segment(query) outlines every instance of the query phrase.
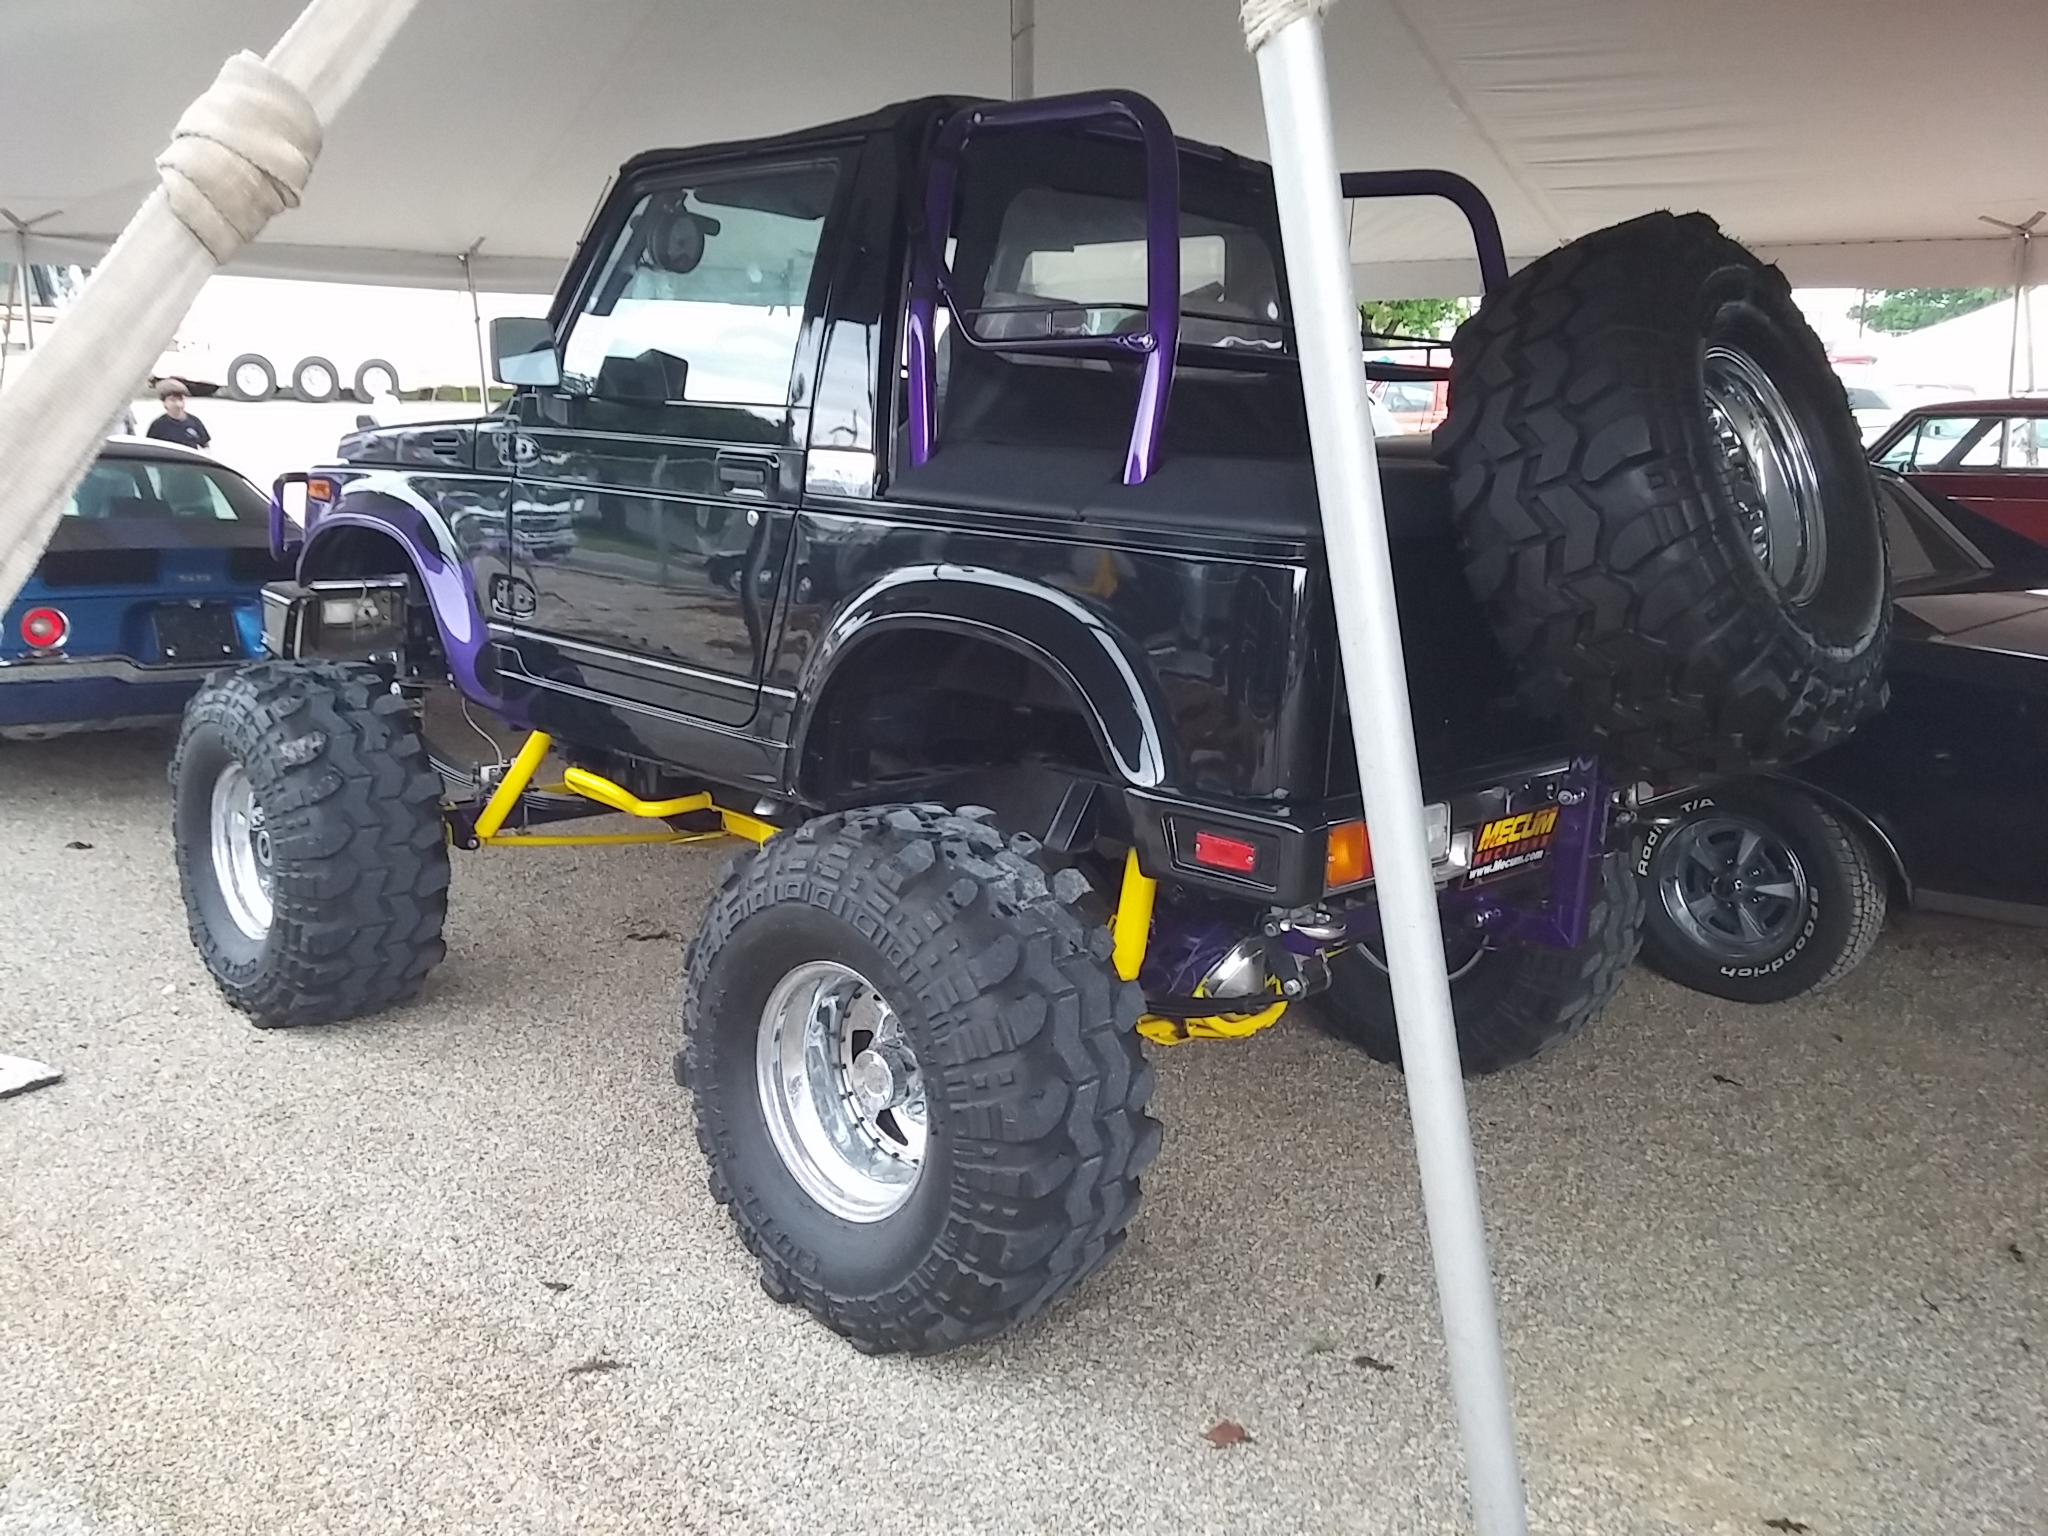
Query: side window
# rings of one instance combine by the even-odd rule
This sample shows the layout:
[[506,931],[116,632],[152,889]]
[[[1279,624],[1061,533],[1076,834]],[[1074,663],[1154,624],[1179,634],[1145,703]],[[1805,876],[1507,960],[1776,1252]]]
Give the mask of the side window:
[[789,403],[792,370],[812,275],[838,172],[835,163],[810,163],[728,174],[650,193],[637,203],[570,330],[564,349],[564,383],[569,392],[643,404],[681,403],[775,406]]
[[1989,425],[1983,418],[1971,416],[1924,417],[1912,431],[1884,454],[1880,461],[1886,467],[1901,471],[1930,471],[1942,468],[1946,460],[1963,448],[1966,438],[1979,443]]
[[2000,466],[2006,423],[1996,420],[1981,423],[1982,429],[1969,441],[1950,467],[1961,468],[1996,468]]
[[2009,419],[2006,424],[2006,438],[2003,467],[2015,470],[2048,470],[2048,417]]
[[1922,429],[1917,425],[1885,451],[1878,461],[1884,467],[1901,472],[1912,469],[1915,464],[1915,456]]

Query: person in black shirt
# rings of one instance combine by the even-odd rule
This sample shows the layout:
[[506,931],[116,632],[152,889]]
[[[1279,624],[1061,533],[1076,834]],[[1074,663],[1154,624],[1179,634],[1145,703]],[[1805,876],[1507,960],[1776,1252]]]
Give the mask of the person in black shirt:
[[204,450],[210,443],[210,434],[202,422],[187,410],[188,392],[183,380],[163,379],[156,387],[165,412],[156,418],[147,429],[147,437]]

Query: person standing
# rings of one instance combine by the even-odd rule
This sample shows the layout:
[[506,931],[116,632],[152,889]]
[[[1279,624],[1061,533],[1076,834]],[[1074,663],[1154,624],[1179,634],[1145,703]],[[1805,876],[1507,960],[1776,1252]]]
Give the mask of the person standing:
[[204,450],[210,443],[210,433],[201,421],[188,411],[188,389],[182,380],[164,378],[156,387],[164,411],[147,428],[147,437]]

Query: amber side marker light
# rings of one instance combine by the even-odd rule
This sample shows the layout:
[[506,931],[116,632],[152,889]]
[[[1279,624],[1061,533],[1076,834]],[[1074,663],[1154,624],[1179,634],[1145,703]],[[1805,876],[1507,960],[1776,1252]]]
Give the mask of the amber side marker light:
[[1331,890],[1359,883],[1372,877],[1373,871],[1370,843],[1365,824],[1361,820],[1337,824],[1329,829],[1327,842],[1325,888]]

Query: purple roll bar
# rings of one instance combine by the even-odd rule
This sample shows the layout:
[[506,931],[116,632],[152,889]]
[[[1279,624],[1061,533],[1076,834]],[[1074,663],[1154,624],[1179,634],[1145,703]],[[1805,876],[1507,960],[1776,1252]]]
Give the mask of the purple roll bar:
[[[953,313],[956,332],[965,343],[990,351],[1033,351],[1083,356],[1144,357],[1145,366],[1126,459],[1124,483],[1139,484],[1157,465],[1178,346],[1180,318],[1179,163],[1177,144],[1165,114],[1145,96],[1125,91],[1099,91],[963,109],[944,123],[933,149],[927,186],[924,237],[915,243],[907,344],[909,453],[913,466],[927,463],[936,444],[936,304],[942,299]],[[954,216],[960,160],[972,134],[1075,126],[1107,119],[1126,119],[1139,133],[1146,164],[1147,299],[1144,330],[1132,335],[1088,338],[1026,338],[990,341],[975,335],[970,312],[959,302],[943,250]]]
[[1471,181],[1450,171],[1423,169],[1344,173],[1339,179],[1344,198],[1386,198],[1433,195],[1451,201],[1464,214],[1474,238],[1482,280],[1482,291],[1488,295],[1506,283],[1509,273],[1497,218],[1483,191]]

